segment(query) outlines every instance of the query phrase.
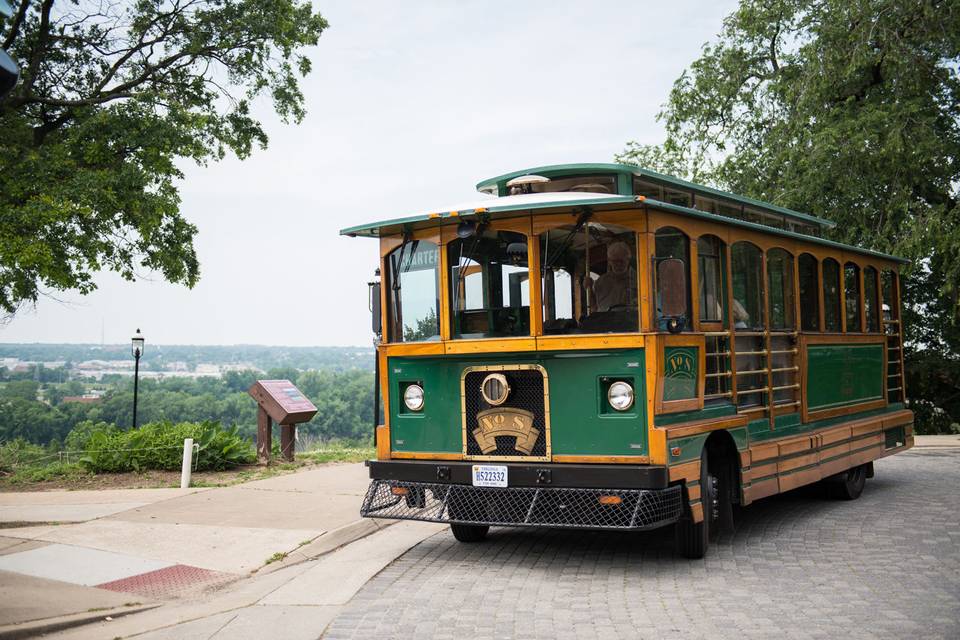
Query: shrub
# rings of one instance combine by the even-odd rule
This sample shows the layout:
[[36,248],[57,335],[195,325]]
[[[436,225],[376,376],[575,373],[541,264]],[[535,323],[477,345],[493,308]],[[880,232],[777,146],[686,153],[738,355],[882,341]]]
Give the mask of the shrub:
[[20,437],[7,442],[0,442],[0,472],[12,472],[15,468],[29,465],[33,465],[41,461],[48,461],[52,458],[56,460],[57,454],[51,454],[46,448],[30,443]]
[[74,451],[83,451],[80,463],[93,472],[120,472],[152,469],[163,470],[176,470],[181,468],[183,443],[186,438],[193,438],[197,451],[194,462],[196,470],[219,470],[254,461],[253,445],[238,435],[235,426],[224,430],[217,422],[185,423],[174,424],[166,421],[148,424],[134,430],[119,430],[114,425],[82,423],[67,438],[67,442],[77,447]]

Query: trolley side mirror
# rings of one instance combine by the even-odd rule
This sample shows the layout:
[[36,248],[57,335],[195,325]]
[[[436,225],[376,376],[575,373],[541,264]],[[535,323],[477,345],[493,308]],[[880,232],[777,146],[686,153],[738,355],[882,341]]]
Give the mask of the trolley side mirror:
[[381,294],[381,285],[379,281],[368,282],[368,308],[371,313],[371,327],[374,334],[378,336],[382,334]]
[[687,305],[686,268],[683,260],[672,258],[660,262],[657,269],[658,285],[658,294],[660,295],[661,317],[670,318],[685,318]]

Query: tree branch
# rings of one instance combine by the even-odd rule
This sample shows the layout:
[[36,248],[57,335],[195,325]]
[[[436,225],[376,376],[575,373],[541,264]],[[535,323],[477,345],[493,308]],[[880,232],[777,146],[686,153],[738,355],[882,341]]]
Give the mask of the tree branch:
[[19,33],[19,30],[26,16],[30,2],[30,0],[22,0],[10,29],[3,43],[2,49],[7,50],[12,46]]
[[26,95],[30,93],[37,77],[41,63],[42,62],[49,38],[50,24],[50,13],[55,0],[44,0],[41,9],[41,19],[38,31],[38,38],[31,53],[26,82],[21,94]]

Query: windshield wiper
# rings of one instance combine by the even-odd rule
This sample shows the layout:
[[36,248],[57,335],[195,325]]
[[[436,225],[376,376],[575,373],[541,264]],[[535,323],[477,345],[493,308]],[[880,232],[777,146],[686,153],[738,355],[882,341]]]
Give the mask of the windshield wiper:
[[[392,312],[397,319],[400,319],[400,308],[401,298],[400,294],[401,290],[400,278],[405,252],[408,245],[411,245],[410,232],[406,232],[403,237],[403,241],[398,253],[397,250],[391,254],[391,267],[394,277],[392,278],[391,287],[393,294],[393,308]],[[411,257],[415,252],[420,240],[414,240],[410,250]]]
[[[578,233],[589,220],[593,214],[592,210],[585,206],[580,208],[580,212],[576,221],[574,228],[568,232],[561,242],[559,247],[555,251],[552,257],[548,254],[541,267],[541,277],[544,277],[548,268],[552,267],[555,261],[564,254],[575,237],[576,233]],[[547,237],[549,243],[549,231]]]

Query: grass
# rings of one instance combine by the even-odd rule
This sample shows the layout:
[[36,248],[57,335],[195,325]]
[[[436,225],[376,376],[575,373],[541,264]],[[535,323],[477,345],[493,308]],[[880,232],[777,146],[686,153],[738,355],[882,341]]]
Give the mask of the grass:
[[[168,471],[147,470],[140,472],[108,473],[94,473],[77,463],[62,463],[57,460],[40,460],[21,456],[0,467],[0,490],[16,491],[54,489],[81,489],[179,487],[180,470]],[[275,457],[269,466],[243,466],[228,470],[196,472],[192,476],[191,487],[200,488],[224,487],[279,476],[319,464],[334,463],[354,463],[375,457],[375,449],[371,446],[358,446],[353,444],[310,442],[306,451],[297,452],[295,461],[287,462]]]
[[302,453],[297,453],[297,458],[309,460],[315,463],[336,462],[358,462],[375,457],[375,449],[371,446],[359,446],[336,443],[317,444]]
[[268,565],[272,563],[282,561],[288,556],[288,552],[276,552],[265,561],[265,565]]
[[17,467],[7,474],[0,477],[0,487],[7,486],[13,487],[27,485],[45,483],[55,481],[66,481],[90,478],[94,475],[77,463],[64,464],[55,462],[48,464],[30,464]]

